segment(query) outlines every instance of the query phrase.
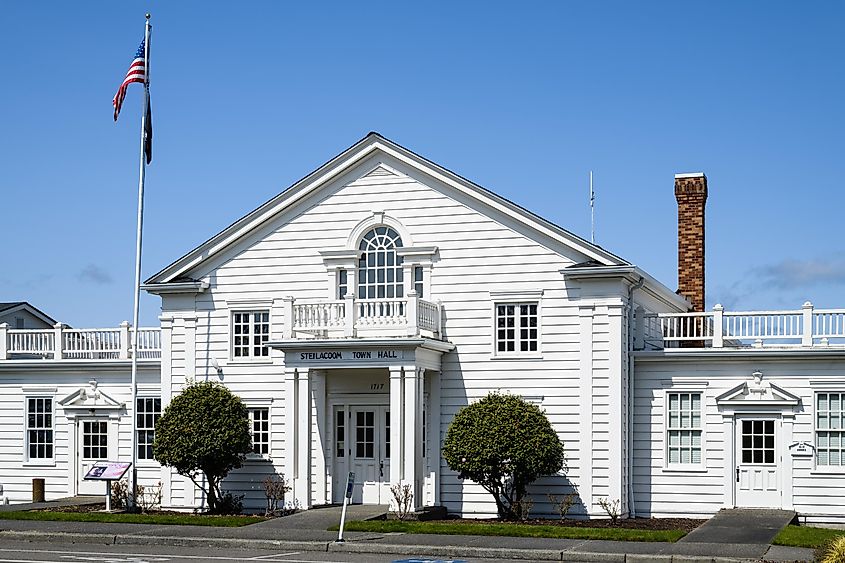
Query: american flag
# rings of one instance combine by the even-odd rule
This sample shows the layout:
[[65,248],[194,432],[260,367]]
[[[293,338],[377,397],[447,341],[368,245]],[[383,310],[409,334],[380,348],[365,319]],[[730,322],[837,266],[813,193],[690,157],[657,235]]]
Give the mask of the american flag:
[[145,40],[142,41],[139,47],[123,81],[113,99],[114,113],[114,120],[117,121],[126,93],[128,85],[135,82],[142,83],[146,83],[145,48]]

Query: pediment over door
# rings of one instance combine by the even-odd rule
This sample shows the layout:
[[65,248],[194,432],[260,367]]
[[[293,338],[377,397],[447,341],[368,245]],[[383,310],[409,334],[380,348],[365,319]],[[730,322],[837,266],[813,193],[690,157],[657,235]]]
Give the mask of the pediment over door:
[[763,381],[763,376],[761,372],[755,372],[750,380],[739,385],[717,397],[716,402],[719,407],[751,407],[755,406],[778,407],[784,408],[798,406],[801,398],[769,382]]
[[97,411],[108,412],[123,409],[126,404],[118,401],[98,389],[98,385],[96,380],[90,380],[87,386],[81,387],[76,391],[59,400],[58,404],[62,406],[66,411]]

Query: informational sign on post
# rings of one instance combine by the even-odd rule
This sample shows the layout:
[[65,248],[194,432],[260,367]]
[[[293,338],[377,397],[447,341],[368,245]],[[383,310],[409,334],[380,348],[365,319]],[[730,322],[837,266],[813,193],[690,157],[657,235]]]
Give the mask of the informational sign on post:
[[338,538],[335,542],[344,542],[343,535],[347,507],[352,499],[355,481],[355,472],[349,472],[348,475],[342,510]]
[[91,466],[84,477],[85,480],[98,480],[105,481],[106,487],[106,511],[111,511],[111,482],[115,480],[120,480],[131,466],[131,462],[120,462],[100,461]]

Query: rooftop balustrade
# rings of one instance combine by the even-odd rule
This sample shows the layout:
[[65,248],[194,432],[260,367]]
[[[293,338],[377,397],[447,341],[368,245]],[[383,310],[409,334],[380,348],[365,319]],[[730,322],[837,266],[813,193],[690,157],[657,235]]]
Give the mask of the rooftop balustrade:
[[[74,329],[58,323],[51,329],[10,329],[6,323],[0,324],[0,360],[31,359],[53,359],[108,360],[131,359],[134,329],[125,321],[118,328]],[[161,334],[159,328],[147,328],[141,327],[138,332],[138,359],[161,359]]]
[[815,309],[812,303],[806,302],[800,310],[731,312],[716,304],[712,311],[685,313],[648,313],[637,317],[635,349],[656,349],[678,347],[729,348],[798,347],[808,348],[813,347],[845,346],[845,309]]

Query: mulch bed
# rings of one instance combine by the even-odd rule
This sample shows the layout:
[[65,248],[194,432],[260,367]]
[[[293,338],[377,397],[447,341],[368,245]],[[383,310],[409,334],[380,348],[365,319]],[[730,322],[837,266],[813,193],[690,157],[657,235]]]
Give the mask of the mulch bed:
[[[593,519],[589,520],[573,519],[530,519],[521,523],[527,525],[553,525],[565,527],[608,528],[655,530],[683,530],[688,532],[693,530],[705,522],[705,519],[672,518],[636,518],[632,519],[619,519],[615,524],[609,519]],[[493,519],[476,520],[470,519],[449,520],[449,522],[472,523],[499,523],[503,521]]]

